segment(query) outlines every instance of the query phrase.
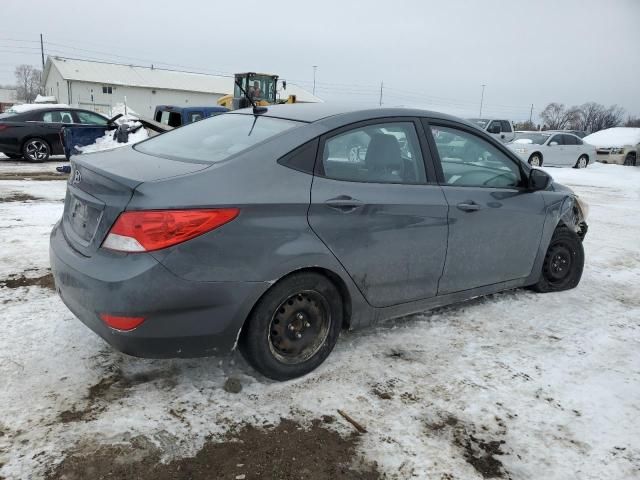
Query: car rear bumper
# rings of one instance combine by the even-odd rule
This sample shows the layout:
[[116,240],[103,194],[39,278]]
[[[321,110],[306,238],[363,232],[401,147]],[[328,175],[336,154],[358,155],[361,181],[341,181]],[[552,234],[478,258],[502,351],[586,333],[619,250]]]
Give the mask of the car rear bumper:
[[[59,222],[50,235],[50,260],[57,290],[66,306],[86,325],[116,349],[129,355],[152,358],[205,356],[228,352],[234,347],[241,327],[255,302],[270,285],[266,282],[198,282],[181,279],[170,272],[149,254],[119,254],[100,250],[89,258],[75,251],[65,238]],[[136,329],[124,332],[112,329],[99,318],[102,313],[116,315],[145,317],[145,321]]]
[[616,164],[623,165],[625,160],[626,156],[625,154],[604,154],[598,153],[596,156],[596,160],[601,163]]

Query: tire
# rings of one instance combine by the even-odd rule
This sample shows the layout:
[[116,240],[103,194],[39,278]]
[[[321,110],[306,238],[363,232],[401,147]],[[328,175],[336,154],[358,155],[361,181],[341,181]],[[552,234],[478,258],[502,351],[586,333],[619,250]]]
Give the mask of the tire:
[[536,291],[541,293],[562,291],[574,288],[579,284],[582,274],[584,266],[584,251],[582,243],[577,234],[565,227],[558,227],[554,233],[548,247],[544,260],[539,280],[532,288]]
[[538,167],[542,166],[543,160],[542,162],[542,158],[539,153],[534,153],[529,157],[528,162],[531,166],[535,166]]
[[248,362],[263,375],[274,380],[286,380],[302,376],[317,368],[329,355],[336,343],[342,327],[343,317],[343,300],[339,291],[333,283],[321,274],[309,272],[293,273],[274,285],[256,304],[243,329],[239,344],[240,351]]
[[624,165],[627,166],[636,166],[636,155],[633,153],[628,153],[625,158]]
[[578,169],[585,168],[588,166],[589,161],[587,156],[585,155],[581,155],[578,159],[574,167],[574,168]]
[[43,162],[48,160],[51,153],[51,149],[48,143],[44,139],[38,138],[31,138],[25,142],[22,149],[23,153],[23,157],[27,160],[33,162]]
[[14,160],[22,158],[22,155],[20,154],[4,153],[4,152],[2,153],[10,159],[14,159]]

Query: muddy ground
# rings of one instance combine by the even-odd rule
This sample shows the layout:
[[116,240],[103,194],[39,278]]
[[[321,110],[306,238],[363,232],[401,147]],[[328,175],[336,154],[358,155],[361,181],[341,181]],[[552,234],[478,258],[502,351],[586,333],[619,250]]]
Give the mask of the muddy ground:
[[[283,419],[279,425],[260,428],[244,425],[220,442],[207,441],[194,457],[176,459],[163,463],[161,450],[144,437],[137,437],[125,444],[94,447],[86,445],[68,455],[61,464],[46,473],[46,480],[122,479],[141,480],[167,480],[188,479],[192,480],[227,479],[296,479],[319,480],[323,479],[370,480],[383,478],[375,464],[369,464],[359,459],[355,453],[360,437],[355,433],[345,438],[326,428],[321,420],[314,421],[311,426],[305,427],[293,421]],[[334,417],[325,417],[324,422],[334,422]]]

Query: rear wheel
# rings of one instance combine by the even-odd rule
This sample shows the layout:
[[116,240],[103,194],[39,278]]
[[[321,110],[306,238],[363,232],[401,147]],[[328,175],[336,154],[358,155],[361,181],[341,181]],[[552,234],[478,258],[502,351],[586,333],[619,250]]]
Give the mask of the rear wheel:
[[574,167],[578,169],[585,168],[588,166],[588,157],[585,155],[583,155],[579,157]]
[[571,289],[576,287],[580,281],[584,265],[584,252],[582,242],[576,233],[565,227],[558,227],[554,233],[545,256],[540,277],[537,283],[532,288],[540,293],[560,291]]
[[274,285],[257,303],[244,328],[239,345],[242,354],[253,367],[265,376],[275,380],[287,380],[307,374],[320,365],[327,357],[335,345],[341,329],[343,316],[342,297],[333,283],[319,273],[303,272],[293,274]]
[[636,166],[636,154],[634,153],[628,153],[625,158],[624,165],[627,166]]
[[34,162],[42,162],[47,161],[49,157],[51,152],[50,148],[47,142],[40,138],[33,138],[28,140],[27,140],[23,146],[23,155],[25,159]]
[[532,166],[538,167],[542,166],[542,160],[541,156],[537,153],[535,153],[530,156],[528,163]]
[[11,159],[19,159],[23,156],[19,154],[6,153],[2,153],[6,156]]

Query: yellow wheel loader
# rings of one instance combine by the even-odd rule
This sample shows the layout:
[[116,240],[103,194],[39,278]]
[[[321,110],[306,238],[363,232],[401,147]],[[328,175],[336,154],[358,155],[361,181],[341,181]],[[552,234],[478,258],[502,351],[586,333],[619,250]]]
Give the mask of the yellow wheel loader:
[[[281,98],[278,91],[278,76],[276,75],[248,72],[235,74],[234,79],[234,93],[222,97],[217,100],[218,105],[225,107],[231,110],[253,106],[263,107],[269,105],[289,103],[296,103],[296,95],[290,95],[285,99]],[[281,81],[282,90],[286,90],[286,81]]]

